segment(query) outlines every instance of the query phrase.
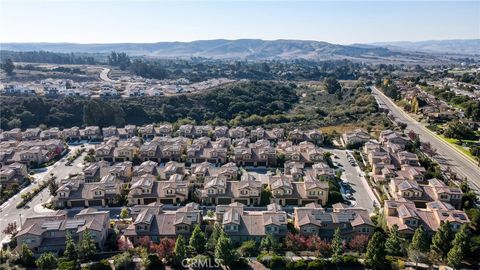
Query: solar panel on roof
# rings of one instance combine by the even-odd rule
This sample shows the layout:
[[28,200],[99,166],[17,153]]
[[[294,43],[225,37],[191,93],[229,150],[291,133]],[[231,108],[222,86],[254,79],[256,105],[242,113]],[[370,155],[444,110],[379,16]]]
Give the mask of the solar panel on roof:
[[66,225],[65,223],[65,228],[68,229],[74,229],[80,227],[78,226],[82,226],[87,222],[83,219],[80,219],[76,220],[67,220]]
[[338,213],[337,216],[338,221],[341,222],[347,222],[351,220],[352,218],[353,220],[353,214],[351,213]]
[[331,221],[333,220],[331,215],[330,214],[326,214],[322,213],[321,214],[317,214],[316,217],[317,220],[326,221]]
[[42,224],[42,228],[46,229],[47,230],[57,230],[59,229],[62,222],[63,221],[48,221],[50,222],[45,222]]

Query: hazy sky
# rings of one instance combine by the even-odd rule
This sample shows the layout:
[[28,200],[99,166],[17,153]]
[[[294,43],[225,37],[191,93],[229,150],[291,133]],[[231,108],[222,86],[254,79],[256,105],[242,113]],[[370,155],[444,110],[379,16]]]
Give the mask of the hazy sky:
[[59,1],[44,1],[0,0],[0,42],[67,42],[90,43],[184,41],[221,38],[230,39],[248,38],[275,39],[293,39],[316,40],[342,44],[406,40],[411,41],[437,39],[480,39],[480,1],[455,2],[413,1],[313,1],[306,2],[272,1],[192,1],[188,2],[170,1],[94,1],[90,0],[76,1],[67,0]]

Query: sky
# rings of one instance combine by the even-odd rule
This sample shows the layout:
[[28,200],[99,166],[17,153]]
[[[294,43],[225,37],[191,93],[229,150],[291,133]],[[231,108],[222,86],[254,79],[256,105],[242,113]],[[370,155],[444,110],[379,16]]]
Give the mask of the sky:
[[113,43],[128,42],[137,43],[171,41],[191,41],[195,40],[256,38],[269,40],[286,39],[314,40],[342,44],[365,43],[388,41],[409,41],[455,39],[480,39],[480,1],[390,1],[293,1],[198,1],[131,1],[119,0],[115,1],[71,0],[46,1],[34,0],[0,0],[0,42],[63,42],[86,43]]

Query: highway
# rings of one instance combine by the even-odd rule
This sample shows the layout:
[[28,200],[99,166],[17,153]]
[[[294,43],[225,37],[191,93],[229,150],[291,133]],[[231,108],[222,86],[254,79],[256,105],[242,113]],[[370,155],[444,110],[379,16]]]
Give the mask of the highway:
[[463,178],[466,177],[471,185],[477,192],[478,195],[480,191],[480,167],[472,160],[448,143],[440,139],[430,130],[407,114],[390,99],[375,87],[371,87],[372,92],[376,99],[386,105],[386,106],[394,117],[407,125],[406,130],[411,130],[420,135],[421,142],[428,142],[436,149],[438,154],[435,158],[439,163],[443,169],[449,168],[459,176]]

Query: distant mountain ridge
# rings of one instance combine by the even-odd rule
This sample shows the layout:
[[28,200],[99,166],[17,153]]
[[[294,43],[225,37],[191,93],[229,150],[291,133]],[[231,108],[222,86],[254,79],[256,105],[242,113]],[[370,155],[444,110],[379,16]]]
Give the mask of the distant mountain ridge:
[[373,43],[370,45],[385,47],[393,50],[404,49],[412,51],[426,52],[435,53],[448,53],[455,54],[476,55],[480,55],[480,39],[458,39],[456,40],[434,40],[411,42],[406,41],[390,42],[381,42]]
[[108,53],[112,51],[124,52],[133,56],[141,56],[173,58],[203,57],[217,59],[240,59],[255,60],[278,59],[286,60],[293,59],[325,60],[340,59],[346,59],[366,61],[407,59],[420,60],[429,58],[421,53],[405,49],[399,45],[397,49],[395,45],[365,44],[341,45],[318,41],[302,40],[277,40],[243,39],[233,40],[218,39],[214,40],[201,40],[189,42],[130,43],[90,44],[64,43],[1,43],[1,50],[26,51],[49,51],[67,53],[73,52],[80,53]]

